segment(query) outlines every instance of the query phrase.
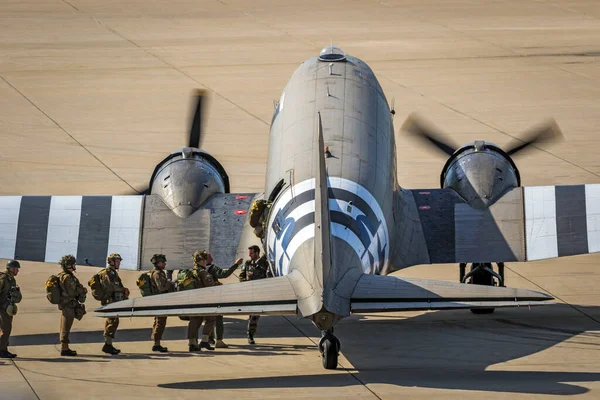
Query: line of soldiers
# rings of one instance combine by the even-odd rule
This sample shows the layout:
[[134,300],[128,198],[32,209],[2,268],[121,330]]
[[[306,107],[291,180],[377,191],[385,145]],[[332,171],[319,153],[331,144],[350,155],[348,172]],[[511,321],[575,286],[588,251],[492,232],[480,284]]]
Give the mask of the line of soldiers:
[[[142,289],[142,295],[154,295],[172,292],[176,290],[188,290],[223,285],[219,280],[229,277],[244,261],[240,257],[229,269],[223,269],[213,264],[212,255],[206,251],[196,251],[192,257],[194,264],[193,270],[183,270],[178,273],[177,285],[169,279],[165,270],[167,260],[165,254],[154,254],[151,261],[155,268],[148,272],[150,290],[146,294]],[[69,348],[69,335],[75,319],[81,320],[86,313],[84,304],[87,296],[87,290],[75,276],[76,260],[73,255],[64,255],[59,262],[62,270],[58,275],[51,276],[46,283],[48,301],[57,305],[61,313],[60,332],[61,356],[76,356],[77,352]],[[15,278],[21,266],[18,261],[12,260],[7,263],[6,271],[0,273],[0,358],[13,358],[17,355],[8,351],[9,338],[12,328],[13,317],[17,312],[17,304],[23,299]],[[95,274],[89,282],[93,297],[103,305],[128,299],[131,292],[123,284],[118,272],[122,259],[118,253],[111,253],[107,258],[107,267]],[[189,352],[196,352],[202,349],[227,348],[223,340],[224,331],[223,316],[208,316],[204,317],[192,316],[189,320],[187,333]],[[272,276],[265,256],[260,257],[260,247],[252,246],[248,248],[249,260],[242,266],[239,281],[246,281],[266,278]],[[121,351],[112,345],[119,325],[119,318],[106,318],[104,330],[105,341],[102,351],[112,355],[118,355]],[[168,352],[167,348],[160,344],[166,325],[167,317],[155,317],[151,336],[154,343],[151,351],[160,352]],[[259,315],[250,315],[248,323],[248,344],[255,344],[255,336],[259,319]],[[200,342],[198,344],[198,332],[204,321],[204,325]],[[141,287],[140,279],[137,285]]]

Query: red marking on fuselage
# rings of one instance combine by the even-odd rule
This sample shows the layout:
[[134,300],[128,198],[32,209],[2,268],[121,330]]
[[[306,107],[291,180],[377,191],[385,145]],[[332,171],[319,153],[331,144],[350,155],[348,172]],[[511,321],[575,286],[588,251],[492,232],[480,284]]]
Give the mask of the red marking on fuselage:
[[237,200],[246,199],[247,199],[248,196],[244,195],[238,195],[235,197]]
[[246,214],[246,211],[244,210],[237,210],[236,209],[235,214],[240,215]]

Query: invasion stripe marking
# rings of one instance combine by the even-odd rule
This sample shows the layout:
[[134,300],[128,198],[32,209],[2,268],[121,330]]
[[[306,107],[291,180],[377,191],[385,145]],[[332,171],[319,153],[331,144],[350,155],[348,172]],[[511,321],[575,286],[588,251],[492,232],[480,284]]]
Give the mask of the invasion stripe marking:
[[557,244],[559,257],[588,253],[587,232],[585,185],[570,185],[568,186],[556,186],[556,204]]
[[138,266],[138,256],[140,236],[141,214],[143,196],[113,196],[112,199],[110,215],[110,227],[108,245],[108,253],[116,252],[120,254],[123,259],[120,268],[136,270]]
[[21,196],[0,196],[0,258],[13,259],[15,253],[18,223],[20,212]]
[[87,259],[89,265],[100,266],[106,265],[106,257],[108,250],[112,197],[110,196],[85,196],[82,200],[80,227],[77,250],[78,264],[85,265],[85,259]]
[[556,199],[554,186],[541,186],[539,187],[524,187],[525,217],[526,243],[527,249],[526,253],[528,261],[558,257],[556,217]]
[[43,262],[45,259],[48,223],[49,217],[51,198],[50,196],[24,196],[21,201],[15,249],[15,259]]
[[82,196],[53,196],[51,200],[47,232],[47,238],[45,256],[45,262],[58,262],[65,254],[72,254],[77,258],[77,249],[81,212]]
[[596,184],[585,185],[586,203],[586,212],[587,218],[586,222],[588,239],[588,252],[592,253],[595,252],[600,252],[600,185]]

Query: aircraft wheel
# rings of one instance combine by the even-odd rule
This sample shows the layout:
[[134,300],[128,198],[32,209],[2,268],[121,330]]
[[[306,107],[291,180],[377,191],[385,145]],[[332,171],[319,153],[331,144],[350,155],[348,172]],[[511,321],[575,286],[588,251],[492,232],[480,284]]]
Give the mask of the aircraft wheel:
[[323,347],[322,356],[323,367],[326,369],[336,369],[338,365],[338,343],[337,338],[333,337],[334,338],[326,338],[323,340],[322,347]]
[[[494,286],[494,280],[492,275],[487,270],[479,269],[473,274],[470,283],[473,284],[488,286]],[[471,313],[478,315],[491,314],[495,312],[495,308],[478,308],[476,309],[471,309]]]

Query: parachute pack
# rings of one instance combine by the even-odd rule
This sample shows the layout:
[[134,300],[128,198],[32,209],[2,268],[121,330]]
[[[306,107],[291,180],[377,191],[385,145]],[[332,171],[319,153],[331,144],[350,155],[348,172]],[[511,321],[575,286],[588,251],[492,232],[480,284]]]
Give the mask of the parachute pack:
[[142,297],[147,296],[153,295],[156,291],[155,292],[154,286],[151,275],[151,271],[148,271],[141,274],[138,278],[136,282],[137,285],[140,290]]
[[59,304],[61,299],[60,280],[59,275],[51,275],[46,282],[46,296],[48,300],[51,304]]
[[96,300],[101,301],[106,300],[108,296],[107,295],[102,284],[102,278],[106,271],[104,269],[93,275],[91,279],[89,280],[88,285],[91,289],[92,295]]
[[193,270],[187,269],[183,269],[185,270],[180,270],[177,276],[177,290],[180,291],[192,289],[195,289],[195,278]]

